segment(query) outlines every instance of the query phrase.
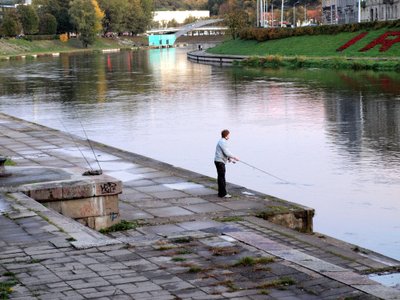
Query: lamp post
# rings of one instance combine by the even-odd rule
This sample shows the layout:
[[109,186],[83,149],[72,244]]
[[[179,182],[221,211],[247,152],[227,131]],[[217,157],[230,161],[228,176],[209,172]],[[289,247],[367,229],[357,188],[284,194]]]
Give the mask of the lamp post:
[[305,2],[304,7],[304,23],[307,24],[307,6]]
[[257,26],[260,27],[268,27],[267,18],[267,12],[268,4],[268,0],[257,0]]
[[294,27],[298,27],[296,25],[296,16],[295,7],[298,3],[299,5],[299,1],[298,1],[294,3],[293,6],[293,23]]
[[284,0],[281,0],[281,27],[283,27],[283,16],[284,4]]

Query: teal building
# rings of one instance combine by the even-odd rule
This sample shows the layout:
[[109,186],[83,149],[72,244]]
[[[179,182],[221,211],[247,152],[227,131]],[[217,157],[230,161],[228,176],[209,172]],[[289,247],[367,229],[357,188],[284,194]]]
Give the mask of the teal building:
[[148,38],[149,42],[149,46],[173,46],[174,42],[175,44],[176,36],[173,34],[166,34],[162,35],[149,35]]

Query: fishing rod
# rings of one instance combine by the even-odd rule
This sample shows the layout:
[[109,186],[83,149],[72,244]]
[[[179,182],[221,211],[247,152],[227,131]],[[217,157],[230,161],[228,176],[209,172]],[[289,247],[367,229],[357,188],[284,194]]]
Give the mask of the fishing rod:
[[91,170],[90,172],[86,172],[83,174],[92,175],[98,175],[102,174],[102,170],[99,162],[95,153],[94,149],[83,125],[78,115],[78,120],[81,126],[87,141],[92,151],[95,161],[96,161],[99,168],[99,170]]
[[90,170],[93,171],[93,169],[90,163],[83,153],[81,149],[76,141],[75,137],[70,133],[63,122],[62,122],[60,118],[59,121],[62,125],[64,129],[67,133],[73,142],[76,147],[79,151],[81,155],[84,159],[88,165]]
[[272,174],[266,171],[259,168],[241,160],[239,160],[239,162],[263,173],[272,177],[279,180],[284,183],[288,184],[292,184],[292,183],[286,180]]

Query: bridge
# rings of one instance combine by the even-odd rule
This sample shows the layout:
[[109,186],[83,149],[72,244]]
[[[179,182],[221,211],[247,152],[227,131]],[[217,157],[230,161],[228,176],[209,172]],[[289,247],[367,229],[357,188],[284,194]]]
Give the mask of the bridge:
[[179,28],[175,28],[159,29],[147,31],[150,46],[172,46],[175,42],[177,38],[186,34],[191,31],[199,30],[200,29],[209,31],[226,30],[226,27],[203,27],[205,26],[217,23],[220,23],[224,19],[210,19],[208,20],[203,20],[185,25]]

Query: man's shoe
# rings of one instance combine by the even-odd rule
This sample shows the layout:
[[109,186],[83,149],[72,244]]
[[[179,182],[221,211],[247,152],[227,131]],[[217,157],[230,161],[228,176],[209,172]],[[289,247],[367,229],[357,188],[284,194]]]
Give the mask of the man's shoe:
[[231,198],[232,196],[230,194],[226,194],[223,198]]

